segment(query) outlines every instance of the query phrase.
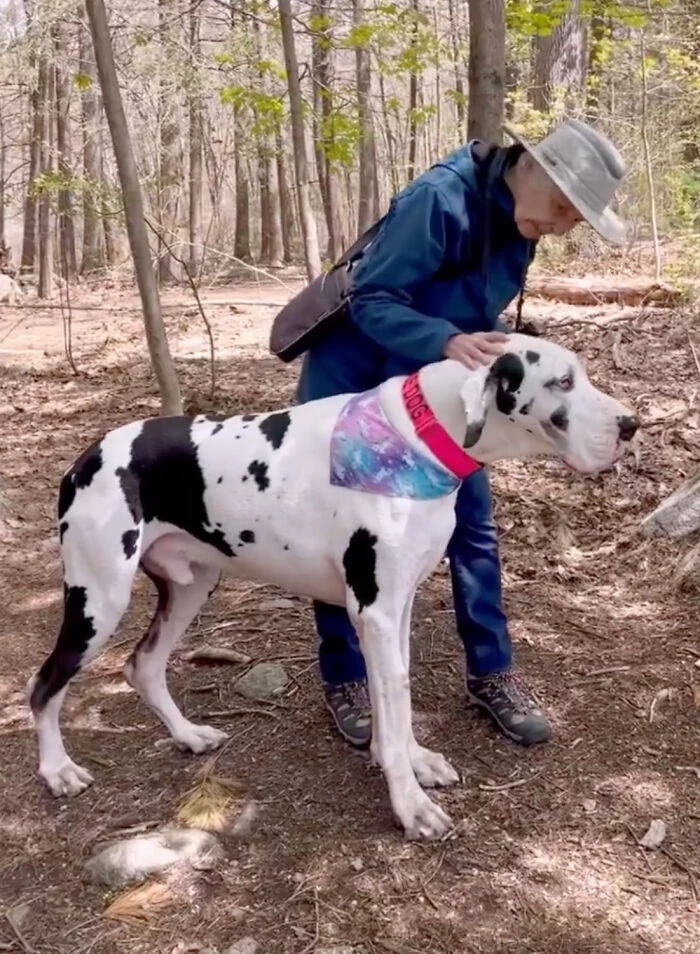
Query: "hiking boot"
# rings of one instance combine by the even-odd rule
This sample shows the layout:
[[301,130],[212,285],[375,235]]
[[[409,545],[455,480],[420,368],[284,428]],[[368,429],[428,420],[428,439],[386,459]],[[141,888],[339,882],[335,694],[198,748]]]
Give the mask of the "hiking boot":
[[530,745],[550,740],[552,732],[550,723],[523,682],[511,672],[503,672],[479,678],[467,677],[467,696],[469,700],[489,714],[501,732],[510,739],[523,745]]
[[333,685],[325,684],[324,689],[325,701],[339,732],[344,739],[355,747],[364,749],[369,747],[371,740],[371,709],[367,684],[365,680]]

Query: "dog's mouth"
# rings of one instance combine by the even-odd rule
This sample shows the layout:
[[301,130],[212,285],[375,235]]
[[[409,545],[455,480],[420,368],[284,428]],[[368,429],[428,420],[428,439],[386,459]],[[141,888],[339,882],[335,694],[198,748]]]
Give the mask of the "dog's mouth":
[[595,475],[609,470],[619,461],[624,457],[626,448],[618,441],[613,456],[604,463],[588,467],[581,465],[581,463],[567,457],[562,457],[561,461],[568,470],[579,475]]

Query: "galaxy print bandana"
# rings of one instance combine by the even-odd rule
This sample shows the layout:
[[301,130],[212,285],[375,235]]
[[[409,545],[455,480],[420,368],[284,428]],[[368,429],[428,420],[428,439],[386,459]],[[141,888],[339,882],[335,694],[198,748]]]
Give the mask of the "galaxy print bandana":
[[425,500],[440,498],[453,492],[459,487],[460,479],[414,449],[389,422],[379,402],[378,388],[352,397],[341,411],[333,431],[330,444],[330,481],[332,485],[386,496]]

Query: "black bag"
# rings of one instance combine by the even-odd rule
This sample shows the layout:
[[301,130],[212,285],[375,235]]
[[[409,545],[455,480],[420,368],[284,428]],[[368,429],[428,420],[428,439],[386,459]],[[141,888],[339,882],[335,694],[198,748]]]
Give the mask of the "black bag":
[[350,294],[350,273],[352,264],[375,236],[384,220],[384,216],[370,227],[341,257],[328,272],[322,273],[286,304],[275,317],[271,328],[269,347],[271,352],[285,362],[290,362],[310,348],[329,328],[332,322],[341,317],[347,306]]

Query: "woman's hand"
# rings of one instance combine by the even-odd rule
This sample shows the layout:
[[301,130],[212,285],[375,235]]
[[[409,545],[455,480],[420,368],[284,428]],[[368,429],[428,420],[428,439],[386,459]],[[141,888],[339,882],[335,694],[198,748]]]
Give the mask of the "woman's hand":
[[507,334],[498,331],[454,335],[448,339],[443,352],[444,357],[456,360],[473,370],[477,369],[481,365],[487,365],[504,350],[502,346],[508,339]]

